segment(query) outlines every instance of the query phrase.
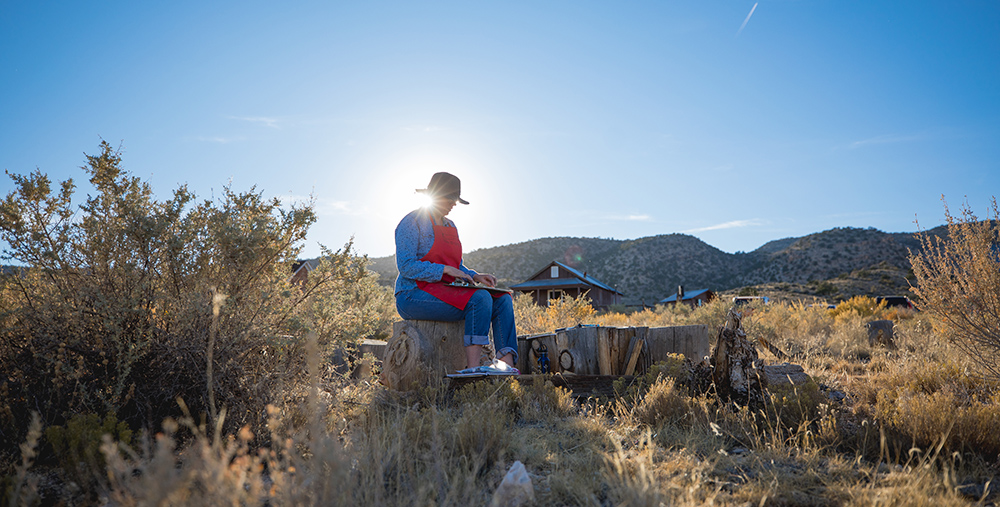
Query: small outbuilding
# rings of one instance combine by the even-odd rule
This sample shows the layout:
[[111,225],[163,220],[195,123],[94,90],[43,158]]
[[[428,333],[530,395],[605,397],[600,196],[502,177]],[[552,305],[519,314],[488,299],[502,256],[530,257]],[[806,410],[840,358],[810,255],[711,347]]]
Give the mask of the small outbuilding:
[[314,259],[309,259],[302,261],[296,261],[292,267],[293,274],[289,277],[288,281],[293,284],[304,285],[308,279],[308,274],[317,267],[318,267],[320,262],[319,258]]
[[693,308],[706,304],[716,297],[714,292],[709,289],[702,289],[691,291],[685,291],[682,287],[678,287],[678,292],[658,302],[661,304],[676,304],[678,300],[678,295],[680,295],[680,299],[682,303],[687,304]]
[[587,274],[558,261],[553,261],[524,282],[510,286],[512,290],[532,294],[536,304],[546,306],[552,300],[563,296],[576,297],[586,292],[594,309],[606,309],[610,306],[621,302],[623,294]]

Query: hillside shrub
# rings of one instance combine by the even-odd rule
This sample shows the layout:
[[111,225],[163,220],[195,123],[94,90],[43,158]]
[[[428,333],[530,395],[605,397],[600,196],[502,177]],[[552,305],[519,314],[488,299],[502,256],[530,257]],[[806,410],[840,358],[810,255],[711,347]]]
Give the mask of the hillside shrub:
[[69,474],[77,484],[86,485],[99,479],[100,473],[107,466],[101,450],[102,442],[105,435],[124,445],[132,445],[133,431],[123,422],[118,421],[114,414],[109,414],[103,418],[95,414],[75,414],[68,419],[65,425],[57,425],[46,428],[44,432],[47,441],[62,470]]
[[299,288],[287,281],[308,229],[315,219],[310,205],[283,208],[277,199],[266,199],[254,189],[240,194],[225,186],[219,199],[199,202],[183,185],[164,201],[156,200],[149,185],[122,169],[120,154],[103,141],[98,155],[88,156],[85,170],[95,190],[76,208],[71,206],[75,185],[70,179],[54,188],[48,177],[37,170],[29,175],[10,175],[15,187],[0,203],[0,239],[7,243],[2,259],[26,266],[19,274],[0,278],[0,440],[4,447],[16,445],[27,430],[30,409],[39,411],[45,426],[62,425],[71,414],[110,414],[134,427],[156,427],[165,416],[177,413],[177,397],[183,398],[194,413],[214,418],[221,408],[227,407],[226,429],[261,425],[265,406],[280,395],[279,384],[294,384],[304,376],[302,343],[297,337],[319,322],[327,342],[336,336],[315,314],[301,312],[303,301],[365,279],[364,263],[351,253],[350,242],[343,250],[326,253],[324,268],[311,273],[308,282]]
[[920,233],[921,250],[911,254],[910,259],[917,283],[913,291],[920,299],[921,308],[935,316],[943,334],[953,343],[975,360],[983,374],[1000,380],[1000,226],[997,202],[994,197],[991,209],[992,218],[980,221],[967,204],[963,205],[960,216],[953,216],[945,203],[948,235],[944,237]]
[[835,308],[830,310],[830,314],[836,319],[851,314],[864,318],[872,318],[872,320],[879,319],[886,307],[886,301],[877,302],[875,298],[862,295],[860,296],[855,296],[838,304]]

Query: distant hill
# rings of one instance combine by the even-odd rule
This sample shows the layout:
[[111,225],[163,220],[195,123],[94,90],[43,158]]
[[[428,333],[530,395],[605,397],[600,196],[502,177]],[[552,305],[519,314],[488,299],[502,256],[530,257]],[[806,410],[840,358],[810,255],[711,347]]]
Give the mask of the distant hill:
[[[554,260],[559,260],[591,275],[625,294],[627,303],[653,303],[674,293],[679,285],[692,289],[708,288],[720,292],[751,288],[792,297],[817,297],[833,301],[859,294],[901,293],[908,290],[911,275],[907,249],[919,250],[920,245],[913,233],[887,233],[871,228],[848,228],[833,229],[797,238],[788,238],[772,241],[751,252],[730,254],[713,247],[690,235],[670,234],[629,240],[559,237],[538,239],[520,243],[477,250],[464,254],[465,264],[475,269],[494,273],[502,285],[507,286],[523,281]],[[380,283],[391,285],[397,274],[394,256],[372,259],[371,268],[380,274]],[[937,235],[947,234],[943,226],[926,232]]]

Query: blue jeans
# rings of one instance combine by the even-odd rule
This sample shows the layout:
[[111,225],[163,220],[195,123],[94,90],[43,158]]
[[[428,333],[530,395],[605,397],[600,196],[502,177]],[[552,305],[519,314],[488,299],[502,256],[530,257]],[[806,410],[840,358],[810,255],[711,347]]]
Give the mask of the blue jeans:
[[493,329],[497,359],[511,353],[515,363],[518,357],[512,298],[509,294],[495,299],[487,290],[476,290],[463,311],[438,299],[434,296],[420,289],[400,291],[396,296],[396,307],[399,314],[403,319],[418,320],[451,321],[465,320],[464,346],[489,344],[489,332],[491,324]]

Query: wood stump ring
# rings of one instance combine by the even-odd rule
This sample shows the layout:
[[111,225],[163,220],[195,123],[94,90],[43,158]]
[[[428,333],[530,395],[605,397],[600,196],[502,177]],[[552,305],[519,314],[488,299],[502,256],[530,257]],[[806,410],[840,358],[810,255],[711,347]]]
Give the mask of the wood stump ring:
[[574,364],[574,359],[572,353],[568,350],[562,350],[559,356],[559,362],[560,366],[563,371],[572,371]]

